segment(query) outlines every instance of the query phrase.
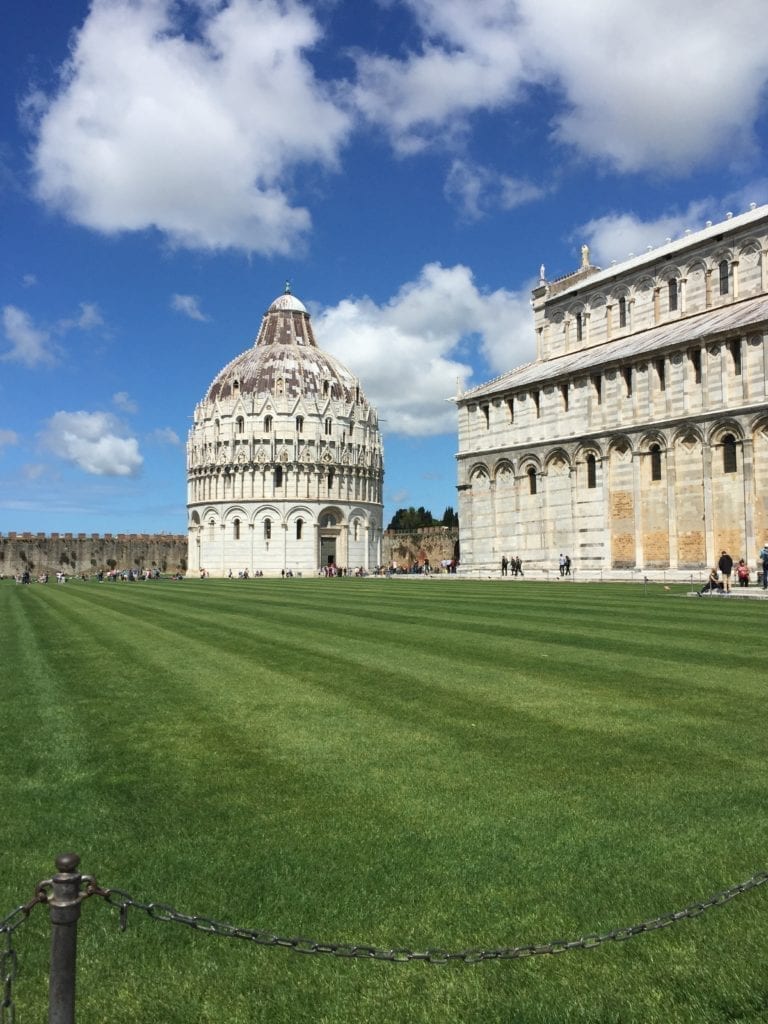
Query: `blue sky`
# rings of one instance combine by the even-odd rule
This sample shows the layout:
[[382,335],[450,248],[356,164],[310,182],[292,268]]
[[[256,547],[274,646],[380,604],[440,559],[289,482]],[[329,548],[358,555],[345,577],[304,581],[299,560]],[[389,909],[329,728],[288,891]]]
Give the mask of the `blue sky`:
[[0,50],[0,531],[185,532],[185,439],[194,407],[220,368],[254,341],[263,312],[288,281],[312,312],[317,341],[358,375],[381,417],[385,443],[385,522],[400,505],[425,505],[438,515],[455,500],[456,413],[450,397],[533,357],[530,291],[543,263],[550,279],[577,268],[581,243],[590,244],[592,262],[602,266],[768,199],[765,171],[768,36],[759,0],[718,3],[617,0],[292,0],[27,0],[3,10]]

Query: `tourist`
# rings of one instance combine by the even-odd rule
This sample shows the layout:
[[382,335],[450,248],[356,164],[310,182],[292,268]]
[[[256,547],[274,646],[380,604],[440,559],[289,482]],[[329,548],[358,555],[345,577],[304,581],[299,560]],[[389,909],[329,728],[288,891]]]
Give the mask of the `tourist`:
[[560,553],[559,558],[559,571],[560,577],[564,577],[566,569],[566,556],[562,553]]
[[724,549],[718,563],[718,567],[723,579],[723,586],[725,593],[730,593],[731,589],[731,575],[733,568],[733,559]]
[[707,582],[699,592],[697,592],[699,597],[705,594],[723,594],[723,583],[720,581],[717,567],[713,567],[710,572]]
[[508,572],[508,565],[509,563],[506,555],[503,555],[501,561],[501,573],[502,577],[507,576]]
[[739,560],[737,568],[737,578],[741,587],[748,587],[749,583],[750,573],[749,567],[743,558]]
[[761,568],[759,579],[759,583],[761,576],[762,587],[764,590],[768,588],[768,542],[766,542],[760,552],[759,556]]

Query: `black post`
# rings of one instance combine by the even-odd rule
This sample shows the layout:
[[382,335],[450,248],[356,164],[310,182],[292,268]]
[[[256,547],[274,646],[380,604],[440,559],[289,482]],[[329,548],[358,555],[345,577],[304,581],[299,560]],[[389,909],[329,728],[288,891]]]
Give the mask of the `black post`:
[[49,992],[49,1024],[75,1024],[75,993],[77,924],[81,911],[81,876],[78,870],[81,858],[75,853],[58,855],[55,862],[59,873],[53,877],[53,894],[48,900],[52,931]]

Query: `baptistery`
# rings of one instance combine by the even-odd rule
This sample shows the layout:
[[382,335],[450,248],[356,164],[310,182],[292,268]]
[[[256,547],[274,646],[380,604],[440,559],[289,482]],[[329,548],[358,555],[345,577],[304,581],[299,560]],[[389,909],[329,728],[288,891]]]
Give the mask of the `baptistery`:
[[195,410],[187,446],[189,572],[213,576],[296,575],[333,572],[370,572],[381,562],[383,453],[377,414],[366,398],[359,380],[340,362],[317,346],[308,310],[287,288],[265,312],[254,344],[231,361],[215,377]]

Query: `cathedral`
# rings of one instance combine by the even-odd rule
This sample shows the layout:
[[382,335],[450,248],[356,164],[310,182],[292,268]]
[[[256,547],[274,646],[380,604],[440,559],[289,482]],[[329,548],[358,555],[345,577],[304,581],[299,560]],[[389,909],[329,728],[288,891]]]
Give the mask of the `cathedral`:
[[727,218],[604,269],[592,265],[585,245],[580,268],[564,277],[548,281],[543,266],[532,298],[536,359],[457,396],[459,422],[458,483],[462,571],[471,576],[496,571],[503,556],[517,556],[531,569],[551,571],[566,554],[582,578],[611,578],[635,570],[682,578],[716,564],[722,549],[754,566],[758,551],[768,540],[768,206],[753,207],[748,212]]
[[235,358],[218,373],[195,410],[187,445],[188,517],[188,564],[190,573],[204,572],[214,576],[309,574],[338,569],[370,571],[381,562],[383,465],[382,442],[375,409],[368,402],[359,381],[338,361],[318,348],[307,308],[286,288],[265,313],[254,345]]

